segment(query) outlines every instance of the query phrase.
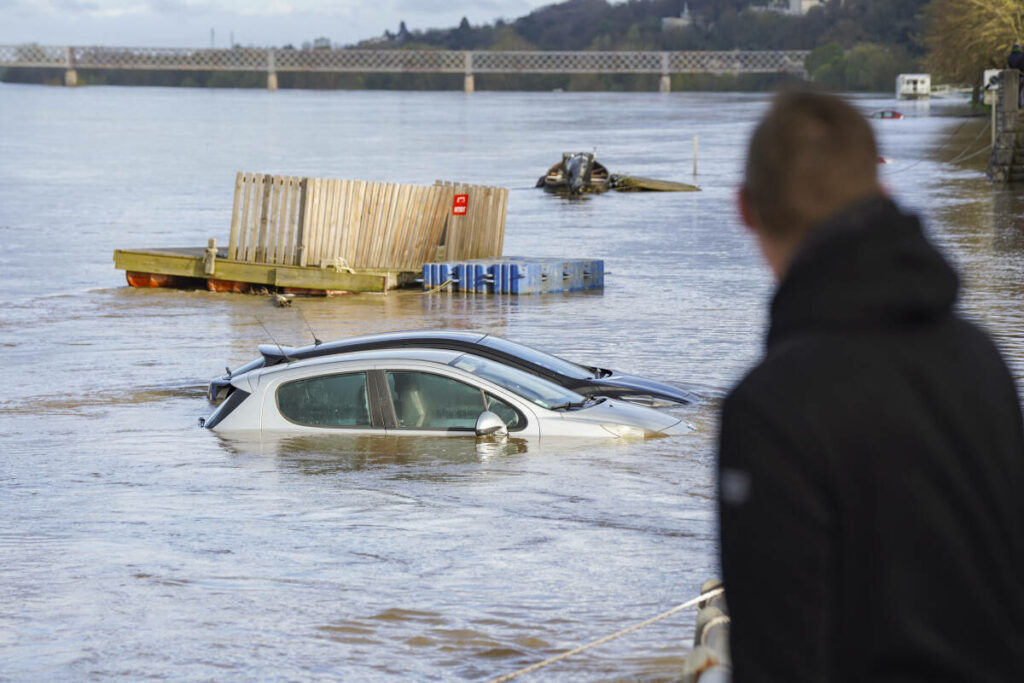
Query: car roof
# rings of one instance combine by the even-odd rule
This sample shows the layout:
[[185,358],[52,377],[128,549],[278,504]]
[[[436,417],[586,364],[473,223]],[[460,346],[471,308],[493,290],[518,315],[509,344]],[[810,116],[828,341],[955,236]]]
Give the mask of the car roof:
[[336,364],[336,365],[386,361],[423,361],[436,363],[442,365],[447,365],[461,356],[466,355],[465,352],[445,349],[401,347],[394,348],[367,350],[347,353],[342,356],[328,355],[296,360],[285,365],[281,364],[258,368],[252,371],[261,374],[322,365]]
[[380,344],[390,346],[397,344],[406,344],[410,347],[415,347],[419,344],[428,344],[432,341],[452,341],[467,344],[476,344],[486,337],[488,333],[454,329],[429,329],[389,332],[365,335],[300,347],[283,347],[271,344],[263,344],[258,347],[268,366],[288,361],[324,356],[341,353],[351,353],[347,350],[358,346]]

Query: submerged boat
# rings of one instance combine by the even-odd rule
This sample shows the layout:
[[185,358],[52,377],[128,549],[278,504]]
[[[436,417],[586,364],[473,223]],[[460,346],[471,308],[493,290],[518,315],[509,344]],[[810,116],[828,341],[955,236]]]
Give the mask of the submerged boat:
[[594,153],[578,152],[567,152],[562,154],[562,160],[549,168],[547,172],[538,179],[536,186],[550,192],[572,196],[577,196],[586,193],[600,193],[611,189],[619,191],[660,191],[665,192],[696,191],[701,188],[689,184],[621,174],[611,174],[606,167],[595,159]]
[[606,167],[595,159],[593,153],[563,153],[561,161],[551,166],[547,173],[538,179],[536,187],[543,187],[546,191],[563,192],[572,195],[577,195],[585,192],[596,193],[607,191],[610,187],[610,175]]

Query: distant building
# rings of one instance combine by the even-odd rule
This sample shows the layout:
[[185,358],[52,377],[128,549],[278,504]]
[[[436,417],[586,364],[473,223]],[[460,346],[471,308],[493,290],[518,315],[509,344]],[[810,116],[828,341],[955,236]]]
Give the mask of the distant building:
[[929,98],[931,94],[931,87],[930,74],[914,73],[910,74],[899,74],[896,79],[896,95],[897,99],[916,99]]
[[822,0],[790,0],[789,5],[789,14],[804,15],[812,8],[816,7],[823,4]]
[[684,7],[679,17],[663,17],[661,21],[661,31],[671,31],[680,30],[692,25],[693,21],[687,4],[684,2]]
[[760,12],[775,12],[797,16],[801,16],[807,13],[810,9],[824,4],[822,0],[773,0],[767,6],[750,6],[752,10]]

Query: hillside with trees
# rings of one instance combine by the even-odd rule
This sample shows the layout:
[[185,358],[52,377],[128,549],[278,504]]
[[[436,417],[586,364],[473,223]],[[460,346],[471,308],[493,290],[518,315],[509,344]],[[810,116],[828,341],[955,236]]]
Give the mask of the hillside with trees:
[[[922,29],[922,11],[926,0],[830,0],[800,16],[785,14],[766,0],[636,0],[613,4],[603,0],[570,0],[541,8],[514,21],[474,27],[464,20],[458,27],[446,30],[410,31],[403,24],[398,32],[360,44],[365,47],[405,49],[642,50],[814,50],[808,69],[810,77],[826,86],[846,90],[890,90],[896,73],[916,70],[925,50],[916,39]],[[780,78],[775,76],[675,76],[674,88],[728,88],[755,89],[773,86]],[[575,89],[587,82],[599,81],[612,90],[631,79],[605,77],[565,78],[565,87]],[[691,23],[680,29],[664,30],[661,19],[680,16],[687,11]]]

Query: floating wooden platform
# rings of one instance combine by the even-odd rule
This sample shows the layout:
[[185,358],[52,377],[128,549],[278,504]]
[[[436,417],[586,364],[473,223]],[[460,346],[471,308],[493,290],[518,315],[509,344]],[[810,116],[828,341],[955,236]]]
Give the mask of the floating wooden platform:
[[128,250],[117,249],[113,255],[115,267],[125,271],[129,284],[138,287],[160,287],[206,288],[212,291],[227,291],[244,292],[254,286],[272,288],[300,293],[322,294],[331,291],[368,292],[381,292],[414,284],[421,273],[417,271],[358,270],[265,263],[254,263],[228,259],[226,250],[217,250],[213,259],[207,247]]
[[236,175],[229,243],[222,251],[211,237],[207,247],[124,250],[114,251],[115,267],[126,271],[127,282],[134,287],[205,287],[213,291],[244,292],[256,287],[318,295],[329,291],[381,292],[415,283],[423,263],[438,258],[439,251],[454,259],[493,257],[501,253],[504,234],[508,189],[438,181],[432,186],[241,173]]

